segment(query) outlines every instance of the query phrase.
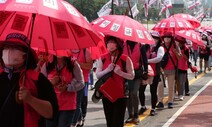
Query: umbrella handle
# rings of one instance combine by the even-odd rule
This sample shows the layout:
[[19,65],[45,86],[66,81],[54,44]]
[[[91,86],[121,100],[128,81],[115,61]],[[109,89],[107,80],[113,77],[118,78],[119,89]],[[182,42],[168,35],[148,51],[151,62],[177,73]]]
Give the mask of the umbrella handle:
[[[21,82],[20,86],[25,86],[26,78],[26,71],[23,72],[23,77],[22,75],[20,79],[21,81],[20,84]],[[23,101],[19,99],[18,94],[19,91],[16,91],[15,96],[16,101],[18,104],[22,104],[23,102]]]

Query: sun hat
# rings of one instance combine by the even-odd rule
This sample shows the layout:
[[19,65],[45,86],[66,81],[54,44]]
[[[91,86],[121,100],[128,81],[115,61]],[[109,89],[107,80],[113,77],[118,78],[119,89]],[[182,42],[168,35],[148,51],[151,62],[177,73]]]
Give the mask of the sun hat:
[[165,37],[173,37],[173,36],[172,32],[166,32],[162,35],[163,39]]
[[105,35],[104,40],[105,40],[105,44],[109,43],[108,42],[108,40],[116,40],[114,41],[118,44],[119,48],[119,49],[123,50],[124,46],[124,41],[121,39],[117,37],[109,35]]
[[153,38],[155,37],[156,38],[160,38],[160,33],[156,31],[151,31],[150,33]]
[[182,37],[177,35],[176,37],[175,35],[175,41],[177,41],[181,43],[187,43],[185,38]]
[[[21,46],[27,49],[28,50],[29,48],[29,59],[33,59],[31,58],[32,56],[37,65],[38,59],[37,55],[35,51],[36,50],[33,50],[30,46],[30,41],[24,34],[18,33],[11,33],[7,35],[5,40],[1,41],[0,42],[0,51],[2,51],[5,45],[6,46]],[[29,60],[29,64],[31,62],[33,62]],[[27,54],[27,51],[26,52]]]

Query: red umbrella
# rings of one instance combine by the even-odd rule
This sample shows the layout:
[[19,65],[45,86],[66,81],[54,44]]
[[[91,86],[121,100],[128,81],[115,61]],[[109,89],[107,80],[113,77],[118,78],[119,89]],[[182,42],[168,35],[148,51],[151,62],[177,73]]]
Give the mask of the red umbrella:
[[0,2],[0,18],[1,16],[0,25],[0,40],[4,40],[8,33],[21,33],[27,35],[31,42],[31,46],[34,47],[45,50],[53,51],[57,50],[72,49],[77,49],[84,48],[92,46],[97,46],[98,42],[101,40],[98,34],[90,25],[78,11],[73,6],[66,2],[61,0],[54,1],[32,0],[28,1],[24,0],[20,1],[16,0],[9,0]]
[[97,59],[103,54],[107,53],[108,51],[103,41],[102,41],[98,43],[97,47],[91,47],[91,55],[93,60]]
[[137,21],[127,16],[121,15],[108,15],[99,18],[95,20],[91,23],[94,29],[98,31],[103,33],[105,35],[110,35],[118,37],[125,40],[130,40],[135,42],[146,43],[150,44],[155,43],[153,39],[146,28],[140,23]]
[[207,30],[212,30],[212,26],[203,26],[199,29],[203,31],[202,32],[206,31]]
[[185,30],[194,29],[194,27],[187,21],[181,18],[177,18],[172,17],[168,18],[167,18],[160,21],[152,28],[152,30],[156,30],[157,31],[162,35],[166,32],[171,32],[175,33],[175,31]]
[[177,31],[175,34],[182,37],[187,39],[197,44],[197,45],[204,46],[203,42],[202,41],[201,37],[199,33],[194,31],[195,30],[180,30],[182,31]]
[[182,18],[186,20],[191,23],[194,28],[198,28],[201,24],[200,21],[199,21],[194,17],[188,14],[179,13],[174,15],[173,16],[173,17],[178,18]]

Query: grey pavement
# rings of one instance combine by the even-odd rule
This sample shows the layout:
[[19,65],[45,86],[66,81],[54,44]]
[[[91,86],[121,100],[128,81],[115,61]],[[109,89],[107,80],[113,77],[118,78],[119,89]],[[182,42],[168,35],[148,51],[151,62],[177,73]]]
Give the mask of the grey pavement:
[[[88,103],[88,110],[85,122],[85,127],[106,127],[106,123],[104,115],[102,102],[94,103],[91,101],[91,97],[94,91],[89,90]],[[155,122],[149,122],[152,117],[148,117],[143,121],[142,121],[140,125],[148,127],[150,124],[151,123],[153,127],[154,126],[160,126],[169,118],[171,114],[172,114],[179,108],[175,108],[172,110],[165,110],[159,113],[156,117],[159,117],[159,121]],[[191,91],[191,94],[193,94],[203,85],[209,80],[211,76],[211,72],[210,72],[204,76],[193,83],[193,84],[195,84],[190,87]],[[150,91],[148,86],[145,92],[146,96],[146,104],[147,108],[150,108],[150,103],[151,105],[150,98]],[[193,73],[189,70],[188,75],[189,80],[194,79],[195,74]],[[185,97],[185,101],[181,102],[176,101],[176,102],[173,104],[178,106],[176,107],[180,107],[180,105],[188,99],[189,99],[189,97]],[[165,88],[165,95],[167,95],[167,88]],[[158,116],[166,116],[162,118],[162,119]],[[126,111],[126,113],[126,119],[128,116]],[[198,61],[197,64],[198,66]],[[169,115],[167,115],[168,113]],[[199,85],[200,84],[202,85]]]

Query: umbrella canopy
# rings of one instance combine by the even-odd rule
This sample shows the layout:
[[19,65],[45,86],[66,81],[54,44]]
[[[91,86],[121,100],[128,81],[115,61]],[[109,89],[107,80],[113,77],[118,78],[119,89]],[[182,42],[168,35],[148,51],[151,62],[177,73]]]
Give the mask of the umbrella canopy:
[[142,43],[153,44],[154,42],[153,38],[151,36],[148,31],[142,24],[135,20],[127,16],[121,15],[108,15],[99,18],[95,20],[91,23],[94,29],[104,34],[105,35],[110,35],[118,37],[125,40],[130,40],[136,42]]
[[162,35],[166,32],[170,32],[175,33],[175,31],[185,30],[194,29],[194,27],[187,21],[181,18],[170,17],[165,19],[164,19],[158,22],[152,29],[153,30],[157,31]]
[[94,60],[98,59],[101,55],[107,53],[108,51],[106,47],[104,42],[102,41],[98,43],[97,47],[91,47],[91,55],[93,60]]
[[200,21],[199,21],[194,17],[188,14],[178,13],[179,14],[175,14],[171,17],[180,18],[182,18],[186,20],[191,23],[194,28],[198,28],[201,24]]
[[51,1],[32,0],[28,1],[24,0],[20,1],[14,0],[0,2],[0,18],[1,16],[0,25],[0,40],[5,40],[7,33],[21,33],[27,36],[31,41],[31,46],[37,48],[45,50],[53,51],[57,50],[76,49],[86,48],[92,46],[96,46],[101,39],[98,34],[90,25],[78,11],[73,6],[66,2],[61,0],[54,1],[52,4]]
[[197,45],[204,46],[203,41],[202,43],[202,39],[199,33],[194,31],[195,30],[180,30],[182,31],[177,31],[175,34],[182,37],[187,39],[197,44]]

